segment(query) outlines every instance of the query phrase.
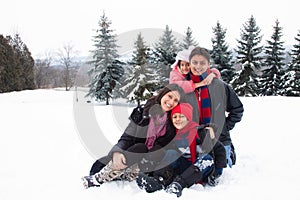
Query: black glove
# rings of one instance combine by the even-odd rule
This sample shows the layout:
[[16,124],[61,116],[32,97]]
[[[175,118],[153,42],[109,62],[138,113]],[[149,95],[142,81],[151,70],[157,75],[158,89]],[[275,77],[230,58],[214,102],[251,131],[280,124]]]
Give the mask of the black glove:
[[207,127],[209,127],[213,128],[214,132],[216,132],[218,128],[216,124],[214,123],[205,123],[207,124],[202,124],[197,127],[199,129],[203,129]]
[[130,118],[134,123],[139,124],[143,118],[143,112],[144,110],[142,106],[137,106],[139,107],[134,108],[130,116]]

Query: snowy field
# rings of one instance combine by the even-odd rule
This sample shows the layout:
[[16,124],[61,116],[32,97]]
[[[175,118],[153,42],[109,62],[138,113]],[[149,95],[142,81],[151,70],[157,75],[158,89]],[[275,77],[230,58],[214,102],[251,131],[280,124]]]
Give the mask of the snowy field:
[[[110,105],[99,104],[95,105],[82,101],[74,102],[78,96],[71,91],[67,92],[62,90],[35,90],[0,94],[0,135],[0,200],[57,200],[61,199],[84,200],[114,199],[147,200],[155,200],[178,199],[175,194],[168,194],[163,191],[149,194],[139,189],[134,182],[116,182],[104,184],[99,188],[84,189],[81,180],[82,176],[87,175],[92,164],[97,156],[97,148],[105,149],[117,140],[128,120],[124,110],[130,111],[131,106],[115,101]],[[237,163],[232,169],[226,168],[220,183],[217,187],[203,187],[199,185],[183,190],[183,194],[179,199],[186,200],[197,199],[219,200],[223,199],[228,200],[281,199],[300,200],[300,148],[299,144],[300,134],[300,123],[299,119],[300,107],[300,98],[284,97],[249,97],[241,99],[244,105],[245,111],[242,121],[236,125],[231,134],[237,153]],[[83,124],[96,122],[93,118],[96,118],[97,124],[90,132],[100,129],[105,137],[103,147],[101,142],[85,136],[90,131]],[[95,116],[90,117],[91,110]]]

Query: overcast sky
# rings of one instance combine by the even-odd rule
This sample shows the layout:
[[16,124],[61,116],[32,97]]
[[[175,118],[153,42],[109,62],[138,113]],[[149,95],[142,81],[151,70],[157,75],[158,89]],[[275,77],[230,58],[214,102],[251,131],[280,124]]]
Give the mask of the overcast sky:
[[232,47],[236,47],[236,39],[240,39],[240,31],[251,16],[253,15],[263,35],[263,42],[270,39],[276,19],[278,19],[283,30],[283,35],[282,40],[287,45],[291,45],[295,44],[294,38],[300,29],[300,20],[299,4],[297,0],[273,1],[275,0],[253,0],[249,1],[235,0],[208,0],[207,2],[196,0],[173,1],[161,0],[122,0],[118,1],[114,0],[11,0],[4,3],[1,1],[0,20],[0,34],[7,35],[12,35],[15,33],[19,33],[22,39],[26,44],[34,57],[42,56],[47,51],[54,51],[60,48],[65,44],[70,43],[79,51],[81,55],[88,55],[88,51],[93,50],[93,46],[92,38],[95,34],[100,17],[104,11],[111,22],[116,34],[122,34],[137,29],[143,29],[147,28],[162,29],[168,24],[174,33],[185,34],[188,25],[192,29],[194,38],[198,41],[200,45],[207,48],[211,48],[212,27],[215,27],[218,20],[223,27],[227,29],[226,38],[227,43]]

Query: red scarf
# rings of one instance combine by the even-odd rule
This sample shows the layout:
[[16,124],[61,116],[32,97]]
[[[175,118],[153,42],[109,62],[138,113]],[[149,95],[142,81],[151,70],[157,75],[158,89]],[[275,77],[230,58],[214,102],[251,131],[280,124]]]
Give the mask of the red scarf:
[[[199,124],[206,124],[211,122],[211,104],[208,87],[206,86],[202,86],[202,87],[195,89],[195,94],[198,100],[198,107],[200,115],[200,120]],[[191,74],[191,78],[194,83],[198,83],[205,79],[210,73],[210,69],[209,68],[206,72],[199,76],[194,76],[196,75]]]
[[192,121],[190,121],[183,129],[177,130],[177,131],[176,135],[175,140],[178,140],[187,139],[190,150],[191,156],[191,160],[193,164],[196,159],[196,140],[198,137],[197,126],[199,126],[199,124]]

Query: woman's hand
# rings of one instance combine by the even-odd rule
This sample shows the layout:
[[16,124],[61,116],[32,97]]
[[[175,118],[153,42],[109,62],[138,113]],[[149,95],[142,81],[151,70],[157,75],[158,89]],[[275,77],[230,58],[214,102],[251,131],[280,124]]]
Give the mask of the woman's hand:
[[119,170],[123,169],[127,167],[126,163],[126,159],[124,155],[125,154],[123,154],[119,152],[115,152],[113,153],[112,166],[114,170]]

